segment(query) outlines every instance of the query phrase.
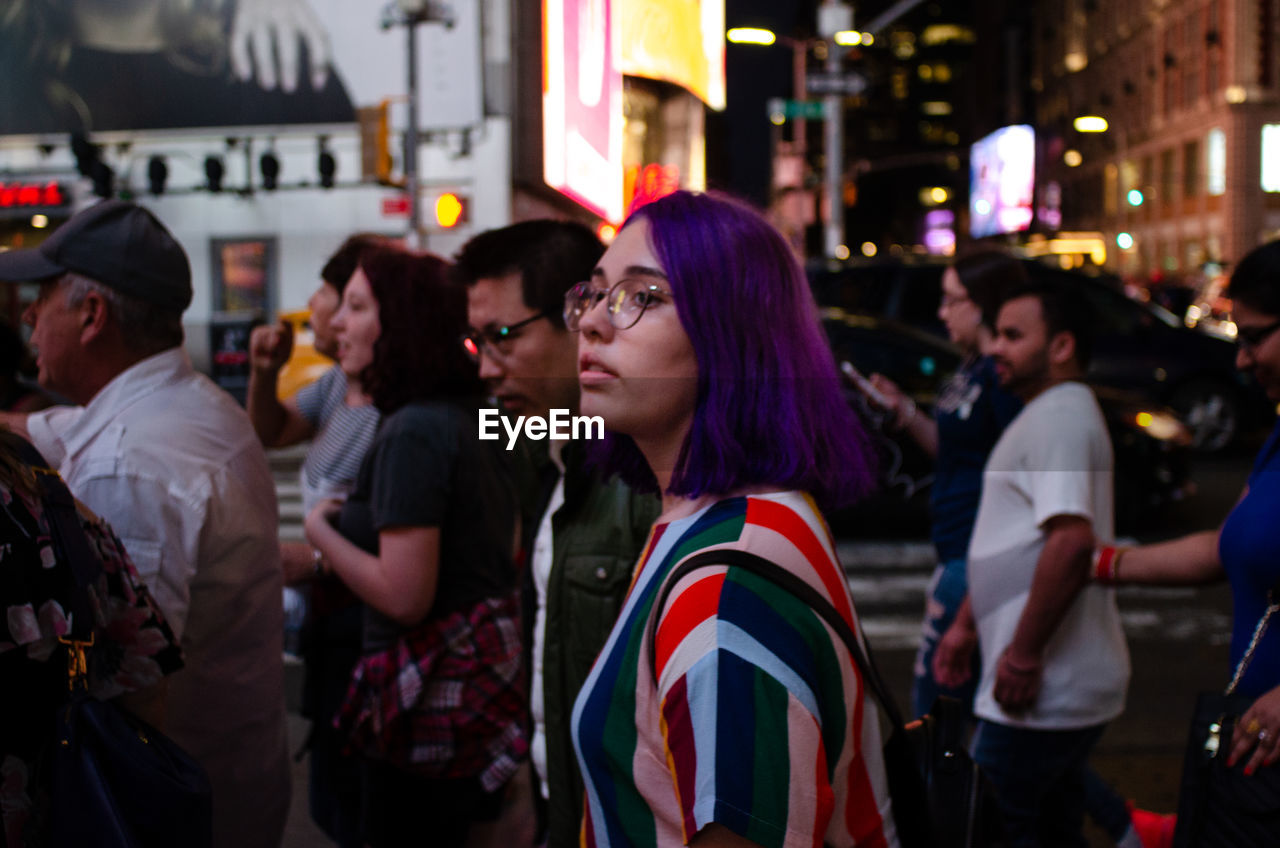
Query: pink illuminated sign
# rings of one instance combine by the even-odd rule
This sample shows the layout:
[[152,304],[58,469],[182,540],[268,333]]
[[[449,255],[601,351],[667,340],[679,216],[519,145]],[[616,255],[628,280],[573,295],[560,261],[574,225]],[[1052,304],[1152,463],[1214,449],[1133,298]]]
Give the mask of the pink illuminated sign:
[[622,122],[622,75],[613,61],[612,0],[544,0],[544,75],[543,86],[544,180],[551,186],[606,220],[619,222],[623,214]]

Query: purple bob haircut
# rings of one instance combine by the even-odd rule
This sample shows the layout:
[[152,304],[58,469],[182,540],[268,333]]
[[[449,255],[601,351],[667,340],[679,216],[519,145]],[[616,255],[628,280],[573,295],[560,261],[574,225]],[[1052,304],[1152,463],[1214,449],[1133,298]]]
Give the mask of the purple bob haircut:
[[[699,374],[694,417],[671,479],[669,493],[693,497],[759,486],[807,491],[826,510],[848,505],[872,489],[875,478],[874,456],[864,429],[844,398],[833,361],[805,275],[785,239],[757,212],[742,202],[720,194],[679,191],[635,210],[623,227],[641,218],[649,222],[651,247],[667,275],[680,321],[694,348]],[[639,488],[657,490],[657,481],[631,437],[610,432],[601,448],[604,466]]]

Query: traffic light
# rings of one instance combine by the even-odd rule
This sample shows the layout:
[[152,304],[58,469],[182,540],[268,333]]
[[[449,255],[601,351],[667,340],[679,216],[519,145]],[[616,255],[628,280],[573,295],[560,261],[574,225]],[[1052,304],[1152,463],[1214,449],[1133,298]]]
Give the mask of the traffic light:
[[453,192],[446,191],[438,195],[435,200],[433,206],[435,221],[438,226],[445,229],[450,229],[468,222],[469,203],[468,199]]
[[362,179],[375,181],[384,185],[400,185],[399,181],[393,179],[392,174],[393,161],[390,150],[390,135],[388,119],[389,100],[383,100],[376,106],[359,108],[357,112],[361,135]]
[[206,176],[208,190],[212,193],[218,193],[222,191],[222,184],[224,176],[225,168],[221,158],[216,156],[210,155],[205,158],[204,163],[204,168]]
[[277,189],[280,170],[280,163],[278,158],[271,150],[262,154],[259,162],[263,188],[269,192]]
[[163,156],[151,156],[148,162],[148,181],[150,192],[154,195],[158,196],[164,193],[169,173],[166,161]]
[[336,167],[337,167],[335,158],[322,141],[318,156],[317,167],[322,188],[327,189],[332,189],[335,184]]
[[89,142],[86,136],[80,133],[73,133],[70,140],[70,148],[75,158],[78,172],[92,180],[95,194],[103,198],[108,198],[114,195],[114,171],[101,158],[101,147]]

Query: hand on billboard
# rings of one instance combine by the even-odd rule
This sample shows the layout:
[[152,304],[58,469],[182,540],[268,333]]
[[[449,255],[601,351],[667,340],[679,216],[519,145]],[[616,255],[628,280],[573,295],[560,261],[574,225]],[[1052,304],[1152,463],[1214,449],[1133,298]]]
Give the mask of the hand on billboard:
[[296,91],[302,78],[300,45],[305,43],[308,55],[311,87],[318,91],[324,87],[330,72],[331,51],[328,35],[308,0],[238,0],[231,29],[230,50],[232,65],[236,77],[242,81],[251,81],[256,73],[258,86],[270,90],[278,87],[287,92]]
[[250,366],[253,371],[269,375],[276,375],[291,356],[293,345],[293,331],[289,322],[281,321],[275,325],[264,325],[256,327],[252,330],[249,343],[249,354]]

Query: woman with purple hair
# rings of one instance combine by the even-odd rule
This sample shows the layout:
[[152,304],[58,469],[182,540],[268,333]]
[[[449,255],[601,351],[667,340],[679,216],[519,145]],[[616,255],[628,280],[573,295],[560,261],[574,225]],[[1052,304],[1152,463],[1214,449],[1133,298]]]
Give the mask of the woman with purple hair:
[[[874,480],[865,435],[839,392],[836,372],[803,274],[784,239],[757,212],[724,197],[679,191],[634,212],[591,276],[566,295],[566,323],[579,337],[581,412],[605,421],[604,463],[634,483],[660,491],[664,510],[650,533],[626,604],[574,707],[573,738],[587,787],[586,845],[749,845],[895,845],[876,708],[844,643],[813,608],[777,583],[736,564],[745,555],[766,559],[819,593],[853,629],[858,622],[821,508],[851,502]],[[665,582],[678,565],[710,550],[707,565]]]

